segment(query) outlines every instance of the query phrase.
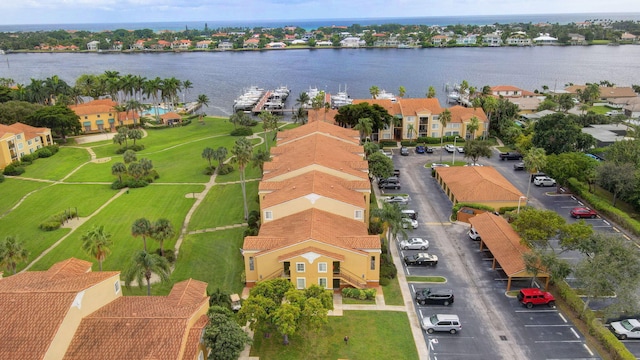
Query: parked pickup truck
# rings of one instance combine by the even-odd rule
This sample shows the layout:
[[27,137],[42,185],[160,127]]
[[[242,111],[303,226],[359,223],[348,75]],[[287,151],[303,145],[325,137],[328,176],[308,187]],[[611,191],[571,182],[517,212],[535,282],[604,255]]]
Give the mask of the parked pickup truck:
[[501,154],[499,156],[501,160],[522,160],[523,158],[522,154],[521,154],[517,152],[507,152],[503,153],[499,153]]

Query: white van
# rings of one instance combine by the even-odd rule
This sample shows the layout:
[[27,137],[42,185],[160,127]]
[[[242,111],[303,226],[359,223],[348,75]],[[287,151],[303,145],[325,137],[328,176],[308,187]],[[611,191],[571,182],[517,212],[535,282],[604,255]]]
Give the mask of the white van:
[[409,218],[413,220],[417,220],[417,215],[418,215],[416,211],[414,210],[402,210],[403,217]]

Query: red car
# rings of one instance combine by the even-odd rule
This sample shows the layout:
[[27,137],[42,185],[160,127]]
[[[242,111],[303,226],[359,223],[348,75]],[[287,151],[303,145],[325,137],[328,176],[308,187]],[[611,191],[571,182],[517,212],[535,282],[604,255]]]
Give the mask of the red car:
[[521,289],[517,296],[520,303],[530,309],[535,305],[547,305],[551,307],[555,306],[555,299],[551,293],[535,288],[524,288],[526,289]]
[[576,207],[578,208],[573,208],[570,213],[572,217],[577,218],[596,218],[597,214],[594,210],[584,207]]

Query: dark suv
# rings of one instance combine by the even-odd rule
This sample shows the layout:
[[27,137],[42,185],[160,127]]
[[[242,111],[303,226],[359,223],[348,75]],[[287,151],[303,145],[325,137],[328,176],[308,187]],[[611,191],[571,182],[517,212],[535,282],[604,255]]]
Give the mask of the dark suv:
[[448,306],[454,302],[454,297],[453,290],[449,289],[439,289],[425,288],[416,290],[416,302],[421,305],[431,304],[435,304]]

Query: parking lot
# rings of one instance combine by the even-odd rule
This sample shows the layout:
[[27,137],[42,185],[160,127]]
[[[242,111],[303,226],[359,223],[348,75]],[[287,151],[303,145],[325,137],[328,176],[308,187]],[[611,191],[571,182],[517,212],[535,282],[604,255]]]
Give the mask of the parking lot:
[[[403,266],[403,270],[407,276],[443,276],[448,280],[443,284],[409,282],[413,297],[416,289],[427,287],[453,289],[456,301],[449,306],[439,305],[419,305],[414,301],[415,310],[420,320],[436,313],[459,315],[463,330],[456,334],[443,333],[423,334],[432,359],[600,359],[586,344],[584,338],[558,309],[545,306],[528,309],[519,304],[516,298],[506,295],[506,278],[500,269],[491,269],[491,255],[487,252],[481,252],[477,243],[467,237],[468,225],[448,222],[452,205],[431,176],[431,169],[423,166],[428,163],[439,162],[439,148],[432,154],[415,154],[411,148],[409,157],[394,155],[394,163],[401,172],[400,181],[402,190],[385,190],[385,193],[397,193],[408,194],[411,199],[407,207],[418,212],[419,227],[414,230],[406,229],[408,237],[419,237],[430,240],[429,249],[425,251],[439,257],[437,266]],[[513,281],[512,290],[530,286],[530,280]],[[556,189],[531,187],[531,192],[546,198],[545,192]],[[398,254],[402,256],[415,254],[421,250],[405,250],[398,247]],[[503,165],[513,170],[511,162],[505,161]],[[442,157],[451,159],[451,154],[445,153]],[[463,154],[456,154],[459,161]],[[526,175],[518,172],[514,176]],[[572,206],[567,203],[558,206]],[[601,219],[595,220],[604,225]]]

